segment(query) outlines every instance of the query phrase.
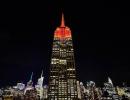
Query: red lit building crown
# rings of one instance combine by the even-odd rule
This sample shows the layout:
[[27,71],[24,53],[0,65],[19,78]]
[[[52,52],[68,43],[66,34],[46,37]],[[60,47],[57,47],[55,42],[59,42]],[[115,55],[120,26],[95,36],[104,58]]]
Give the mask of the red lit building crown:
[[66,25],[65,27],[64,15],[62,14],[61,24],[59,28],[58,26],[54,34],[55,39],[56,38],[62,39],[66,38],[70,38],[71,36],[71,31]]

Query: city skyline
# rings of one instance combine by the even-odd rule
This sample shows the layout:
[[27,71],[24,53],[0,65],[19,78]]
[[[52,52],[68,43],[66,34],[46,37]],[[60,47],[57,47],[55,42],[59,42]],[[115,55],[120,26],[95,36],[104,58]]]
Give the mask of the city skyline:
[[[0,27],[1,29],[0,35],[1,39],[1,44],[0,77],[0,84],[1,86],[15,83],[19,81],[27,82],[30,76],[31,72],[34,72],[34,80],[36,83],[37,76],[38,78],[43,68],[45,79],[44,85],[48,83],[48,76],[49,70],[52,40],[53,36],[53,32],[58,25],[61,24],[59,20],[62,12],[64,12],[67,25],[71,28],[73,35],[75,54],[77,73],[78,80],[86,82],[92,80],[98,83],[100,86],[102,82],[107,81],[108,75],[112,79],[114,84],[123,84],[120,82],[126,82],[130,83],[129,78],[129,62],[128,57],[129,59],[128,38],[124,31],[128,30],[124,23],[125,19],[119,17],[118,10],[114,9],[115,10],[105,8],[103,9],[94,7],[90,9],[91,2],[89,2],[88,8],[86,7],[77,8],[78,4],[77,2],[71,10],[71,2],[67,7],[67,2],[63,7],[55,6],[56,3],[51,2],[51,4],[44,4],[45,8],[41,4],[36,10],[32,8],[31,10],[28,8],[20,9],[20,6],[18,12],[12,8],[12,10],[4,10],[5,14],[3,12],[3,17],[2,22]],[[9,17],[8,15],[9,13],[14,16]],[[124,34],[120,35],[117,33],[121,32]]]

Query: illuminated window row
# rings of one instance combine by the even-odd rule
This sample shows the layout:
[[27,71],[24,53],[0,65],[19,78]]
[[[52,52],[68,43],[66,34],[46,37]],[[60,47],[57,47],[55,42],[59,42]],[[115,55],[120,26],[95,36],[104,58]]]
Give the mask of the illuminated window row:
[[53,58],[51,62],[51,64],[58,64],[56,63],[63,64],[67,64],[67,61],[65,60],[61,60]]
[[49,76],[52,77],[59,77],[57,76]]
[[66,69],[69,70],[76,70],[73,68],[68,68],[70,69]]
[[54,72],[55,73],[58,71],[56,70],[51,70],[52,74]]

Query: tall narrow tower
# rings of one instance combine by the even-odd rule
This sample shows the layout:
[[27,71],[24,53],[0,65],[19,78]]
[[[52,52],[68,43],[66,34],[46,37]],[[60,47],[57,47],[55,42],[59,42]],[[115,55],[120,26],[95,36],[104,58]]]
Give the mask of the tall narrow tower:
[[61,25],[58,27],[56,29],[54,33],[53,47],[52,50],[51,64],[50,71],[49,84],[48,99],[51,100],[77,100],[77,87],[76,74],[75,65],[74,54],[72,40],[71,34],[71,30],[66,26],[65,25],[64,16],[62,13]]

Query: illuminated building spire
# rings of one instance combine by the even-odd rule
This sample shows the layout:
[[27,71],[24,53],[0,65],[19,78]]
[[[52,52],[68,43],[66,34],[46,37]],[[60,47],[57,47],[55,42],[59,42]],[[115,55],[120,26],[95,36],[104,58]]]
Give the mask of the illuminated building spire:
[[41,77],[43,77],[43,71],[42,69]]
[[[33,81],[32,80],[33,76],[33,72],[32,71],[29,82],[27,82],[27,88],[26,86],[27,89],[31,89],[33,86]],[[26,93],[26,89],[25,90]],[[28,88],[28,87],[29,87],[30,88]]]
[[30,78],[30,81],[32,81],[33,73],[33,71]]
[[62,12],[62,14],[61,25],[60,27],[65,27],[64,15]]
[[108,77],[108,81],[113,87],[113,83],[111,79],[109,78],[111,77]]

